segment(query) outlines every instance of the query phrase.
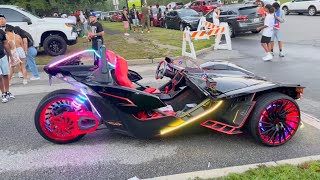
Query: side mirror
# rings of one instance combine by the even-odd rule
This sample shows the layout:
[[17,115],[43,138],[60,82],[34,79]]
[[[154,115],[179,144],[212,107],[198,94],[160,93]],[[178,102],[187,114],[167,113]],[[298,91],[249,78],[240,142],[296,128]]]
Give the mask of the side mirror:
[[23,22],[27,22],[29,26],[30,25],[32,24],[32,23],[31,19],[27,17],[24,17],[23,20]]

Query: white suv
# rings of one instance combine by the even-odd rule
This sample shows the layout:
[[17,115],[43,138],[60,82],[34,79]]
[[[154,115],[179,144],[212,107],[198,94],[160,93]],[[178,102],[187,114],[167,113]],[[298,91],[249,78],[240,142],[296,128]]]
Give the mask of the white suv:
[[28,32],[33,37],[34,41],[34,46],[40,48],[38,47],[43,47],[46,53],[50,55],[55,56],[61,55],[65,53],[67,49],[67,45],[72,45],[76,44],[77,40],[78,34],[76,30],[74,22],[72,20],[60,18],[41,18],[17,6],[7,5],[0,5],[0,13],[5,15],[8,24],[14,26],[18,26],[22,29]]
[[302,14],[307,11],[310,16],[314,16],[318,13],[320,12],[320,0],[294,0],[291,2],[289,2],[282,4],[281,8],[284,10],[287,15],[292,12],[298,13],[301,14]]

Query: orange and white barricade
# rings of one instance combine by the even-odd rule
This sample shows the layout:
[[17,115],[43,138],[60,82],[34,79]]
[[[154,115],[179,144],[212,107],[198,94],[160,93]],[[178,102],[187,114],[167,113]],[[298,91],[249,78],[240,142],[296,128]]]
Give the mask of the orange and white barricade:
[[[196,31],[190,31],[190,28],[188,27],[185,28],[183,35],[182,52],[182,56],[187,56],[196,59],[196,54],[192,40],[192,39],[199,40],[205,39],[209,39],[210,36],[216,36],[214,49],[225,49],[232,50],[231,43],[229,28],[228,24],[221,23],[219,27],[209,22],[205,21],[202,19],[199,24],[198,29],[200,30]],[[225,35],[226,43],[227,44],[220,45],[222,35]],[[189,44],[190,48],[190,52],[186,52],[187,43]]]

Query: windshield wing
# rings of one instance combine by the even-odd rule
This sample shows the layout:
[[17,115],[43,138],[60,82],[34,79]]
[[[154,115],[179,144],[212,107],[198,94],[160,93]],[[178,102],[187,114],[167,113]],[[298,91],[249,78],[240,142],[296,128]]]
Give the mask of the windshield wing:
[[42,18],[33,13],[22,8],[18,8],[18,9],[23,11],[28,14],[37,18]]

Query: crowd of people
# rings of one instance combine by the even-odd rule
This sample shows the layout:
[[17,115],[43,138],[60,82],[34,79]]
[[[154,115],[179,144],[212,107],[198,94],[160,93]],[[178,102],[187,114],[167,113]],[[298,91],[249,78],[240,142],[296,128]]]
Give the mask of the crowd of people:
[[0,75],[0,79],[1,101],[4,103],[8,102],[11,99],[15,98],[13,94],[9,90],[12,78],[14,74],[14,70],[18,71],[19,77],[23,78],[22,82],[25,86],[28,82],[27,75],[27,70],[31,71],[33,75],[29,80],[39,80],[40,78],[38,70],[36,64],[35,58],[37,54],[37,51],[33,45],[33,39],[31,35],[27,32],[23,30],[19,27],[15,27],[7,24],[5,15],[0,14]]

